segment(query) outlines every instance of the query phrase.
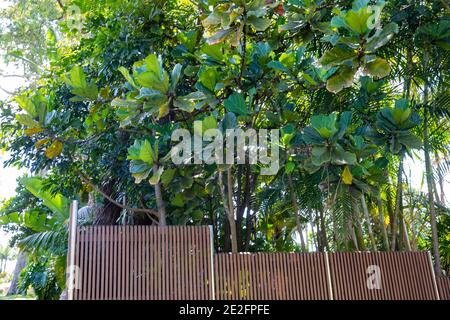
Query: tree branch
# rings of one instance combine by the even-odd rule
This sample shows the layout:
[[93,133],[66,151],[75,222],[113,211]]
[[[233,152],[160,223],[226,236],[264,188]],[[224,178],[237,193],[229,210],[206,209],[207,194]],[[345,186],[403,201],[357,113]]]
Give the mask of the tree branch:
[[[80,176],[83,181],[88,184],[105,198],[112,203],[117,206],[128,211],[138,213],[144,213],[148,215],[150,214],[159,217],[159,213],[156,210],[143,208],[134,208],[120,203],[115,200],[111,197],[105,193],[99,188],[88,178],[81,172],[78,170],[76,170]],[[156,221],[152,219],[152,220],[156,222]]]

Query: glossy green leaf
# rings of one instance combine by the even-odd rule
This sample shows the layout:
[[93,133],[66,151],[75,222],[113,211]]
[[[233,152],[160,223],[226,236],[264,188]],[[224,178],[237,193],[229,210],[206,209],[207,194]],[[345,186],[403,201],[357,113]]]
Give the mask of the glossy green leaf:
[[224,100],[224,106],[227,111],[235,113],[240,115],[244,115],[248,114],[248,110],[243,96],[241,93],[232,93],[228,98]]

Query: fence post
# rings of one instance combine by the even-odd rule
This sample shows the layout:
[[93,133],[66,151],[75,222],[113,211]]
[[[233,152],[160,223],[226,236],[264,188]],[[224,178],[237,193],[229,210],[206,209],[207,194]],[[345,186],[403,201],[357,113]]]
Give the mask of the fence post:
[[332,284],[330,270],[329,260],[328,253],[329,252],[325,251],[325,257],[326,271],[328,287],[329,288],[330,300],[334,300],[332,286]]
[[75,249],[77,218],[78,206],[78,202],[75,200],[73,200],[70,206],[69,219],[68,232],[69,236],[68,243],[69,247],[68,254],[68,260],[67,258],[68,263],[67,267],[66,272],[68,272],[68,281],[66,282],[66,286],[67,290],[68,300],[74,300],[74,296],[75,268]]
[[437,287],[436,277],[433,264],[431,255],[430,251],[427,251],[430,265],[432,273],[433,283],[434,286],[437,299],[437,300],[441,300],[440,299],[439,291]]
[[215,300],[215,286],[214,267],[214,237],[213,226],[211,225],[209,225],[210,235],[210,264],[211,284],[211,299],[214,300]]

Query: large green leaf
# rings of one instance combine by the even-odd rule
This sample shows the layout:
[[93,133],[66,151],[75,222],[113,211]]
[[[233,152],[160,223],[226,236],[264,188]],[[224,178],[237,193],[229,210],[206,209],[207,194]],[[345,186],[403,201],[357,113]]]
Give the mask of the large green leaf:
[[333,164],[342,165],[354,165],[356,162],[356,155],[350,152],[343,149],[341,145],[337,144],[332,156],[332,162]]
[[204,67],[200,69],[198,76],[198,82],[199,82],[207,89],[211,92],[213,93],[215,90],[215,88],[218,76],[217,68],[215,67]]
[[228,98],[224,100],[224,106],[227,111],[235,113],[242,115],[246,115],[248,114],[248,110],[243,96],[241,93],[232,93]]
[[248,18],[247,22],[251,24],[255,29],[257,31],[264,31],[270,26],[271,22],[271,20],[267,18],[260,18],[253,16],[252,16]]
[[358,54],[356,50],[348,48],[347,46],[336,46],[326,52],[325,53],[319,61],[322,65],[326,67],[330,67],[340,65],[345,62],[352,59],[356,58]]
[[326,147],[320,146],[314,146],[312,149],[312,163],[316,166],[320,166],[325,163],[329,162],[331,159],[331,154],[330,150]]
[[130,160],[139,160],[149,165],[153,165],[154,157],[154,153],[151,145],[149,141],[147,140],[135,140],[134,144],[129,149],[128,147],[128,152],[127,159]]
[[87,85],[86,76],[82,67],[80,66],[74,66],[70,71],[69,76],[70,74],[70,78],[69,83],[72,87],[79,88],[83,88],[87,87]]
[[375,51],[389,42],[396,33],[398,33],[398,24],[392,22],[383,27],[382,31],[380,33],[376,33],[373,37],[371,37],[365,47],[366,51],[370,52],[374,52]]
[[422,147],[422,141],[419,137],[407,131],[399,133],[398,140],[400,143],[410,149],[418,149]]
[[326,84],[327,89],[331,92],[337,93],[344,89],[344,88],[351,87],[353,83],[354,76],[356,72],[356,69],[353,69],[345,66],[343,67],[342,67],[334,74],[327,80],[327,86]]
[[36,108],[32,100],[29,98],[25,96],[19,96],[15,98],[15,100],[24,111],[26,111],[27,114],[34,118],[35,117],[38,115],[37,112]]
[[370,62],[366,64],[366,68],[365,69],[367,73],[376,78],[382,78],[390,74],[391,69],[389,63],[385,60],[379,57],[378,56],[375,60]]
[[58,193],[52,194],[48,191],[44,191],[42,181],[40,178],[34,177],[29,178],[25,177],[20,179],[20,183],[25,186],[27,190],[42,201],[44,205],[54,212],[60,215],[61,217],[66,218],[69,216],[69,199]]
[[352,31],[356,33],[361,35],[365,34],[368,30],[368,19],[372,16],[372,12],[370,11],[368,7],[363,7],[358,10],[350,10],[345,14],[344,19],[347,28]]
[[319,133],[322,138],[327,139],[334,135],[338,130],[336,126],[336,115],[337,114],[333,113],[329,115],[316,115],[311,118],[311,124],[314,129]]
[[167,73],[163,67],[161,58],[158,58],[155,54],[151,54],[144,59],[145,66],[145,71],[138,73],[136,81],[141,85],[148,88],[160,91],[162,93],[166,93],[169,88],[169,77]]

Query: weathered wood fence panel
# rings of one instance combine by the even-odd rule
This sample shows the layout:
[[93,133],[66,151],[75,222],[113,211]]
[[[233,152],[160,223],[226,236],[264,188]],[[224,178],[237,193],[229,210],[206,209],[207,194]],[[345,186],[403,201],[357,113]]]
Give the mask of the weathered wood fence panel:
[[436,277],[437,285],[439,291],[439,295],[441,300],[450,300],[450,277]]
[[212,299],[210,259],[211,255],[211,247],[209,230],[208,226],[200,227],[172,226],[168,227],[132,226],[99,226],[97,227],[78,227],[76,232],[75,261],[78,270],[77,281],[74,292],[74,299],[87,300],[94,300],[105,299],[114,300],[119,299],[123,300],[160,299],[168,300],[175,299]]
[[450,278],[435,278],[428,252],[392,252],[312,253],[213,253],[211,245],[211,234],[208,226],[175,226],[163,227],[141,226],[89,226],[72,228],[69,265],[75,265],[76,274],[70,277],[75,279],[75,288],[69,295],[70,299],[91,300],[107,299],[112,300],[170,300],[201,299],[238,300],[252,299],[297,300],[383,300],[438,299],[438,290],[442,299],[450,299]]
[[[428,252],[372,252],[350,253],[338,252],[340,253],[328,253],[329,257],[333,295],[335,300],[432,300],[437,299],[437,295],[430,258]],[[377,275],[379,283],[377,287]]]
[[299,253],[264,253],[242,254],[221,253],[215,255],[214,262],[215,293],[218,300],[260,299],[279,300],[318,300],[329,299],[330,295],[327,280],[325,258],[324,254],[318,253],[303,254]]

